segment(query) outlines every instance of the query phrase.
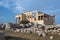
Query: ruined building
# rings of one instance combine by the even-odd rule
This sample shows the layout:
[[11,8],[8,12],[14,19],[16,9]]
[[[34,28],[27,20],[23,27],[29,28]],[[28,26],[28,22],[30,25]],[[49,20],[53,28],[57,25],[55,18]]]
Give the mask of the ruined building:
[[39,24],[46,25],[53,25],[55,21],[54,18],[55,18],[54,14],[53,16],[46,14],[42,12],[37,11],[33,11],[31,12],[27,11],[22,14],[16,15],[16,22],[19,23],[20,23],[20,21],[24,19],[24,18],[30,21],[30,22]]

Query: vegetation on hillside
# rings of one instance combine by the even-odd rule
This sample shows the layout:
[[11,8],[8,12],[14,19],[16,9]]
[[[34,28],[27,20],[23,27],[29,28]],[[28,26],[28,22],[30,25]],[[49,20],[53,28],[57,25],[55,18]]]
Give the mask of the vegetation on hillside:
[[20,23],[25,24],[29,23],[29,20],[25,19],[24,19],[20,21]]

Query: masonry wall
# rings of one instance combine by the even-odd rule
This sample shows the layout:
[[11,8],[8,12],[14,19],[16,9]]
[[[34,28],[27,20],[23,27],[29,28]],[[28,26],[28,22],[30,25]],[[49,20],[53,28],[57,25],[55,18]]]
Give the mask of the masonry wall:
[[[38,24],[41,24],[44,25],[44,20],[41,20],[41,17],[40,17],[40,20],[38,20],[38,16],[44,16],[44,14],[41,13],[37,13],[37,22],[38,22]],[[42,19],[43,19],[43,18]]]
[[[47,25],[51,25],[54,24],[55,20],[54,22],[54,16],[49,16],[51,15],[44,14],[40,12],[36,11],[36,21],[32,15],[32,12],[24,12],[24,14],[22,15],[17,15],[16,18],[19,18],[20,17],[19,21],[20,19],[20,21],[25,18],[29,20],[29,21],[34,23],[35,22],[39,24],[45,25],[43,24]],[[42,19],[44,20],[38,20],[38,16],[43,16]],[[45,16],[46,16],[46,17],[45,18]],[[18,21],[18,20],[17,19],[17,21]]]
[[54,16],[48,16],[47,20],[44,20],[44,24],[49,25],[53,25],[54,23]]
[[27,19],[31,22],[34,22],[34,18],[32,17],[32,13],[30,12],[26,12],[23,14],[25,14]]

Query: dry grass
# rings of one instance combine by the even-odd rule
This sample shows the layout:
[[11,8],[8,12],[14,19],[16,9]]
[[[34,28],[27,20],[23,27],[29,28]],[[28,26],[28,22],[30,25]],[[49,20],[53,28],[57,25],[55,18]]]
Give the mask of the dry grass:
[[60,36],[57,34],[53,34],[53,35],[49,33],[44,37],[40,37],[35,33],[30,34],[24,33],[17,33],[10,31],[3,31],[6,33],[10,35],[10,36],[17,37],[25,38],[29,40],[51,40],[49,37],[52,36],[54,36],[54,39],[51,39],[54,40],[60,40]]

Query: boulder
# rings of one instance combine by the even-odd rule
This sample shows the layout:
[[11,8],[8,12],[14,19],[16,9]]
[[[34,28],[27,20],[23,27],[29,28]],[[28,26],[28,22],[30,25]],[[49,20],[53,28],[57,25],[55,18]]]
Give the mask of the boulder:
[[50,39],[53,39],[55,37],[51,36],[50,35]]

